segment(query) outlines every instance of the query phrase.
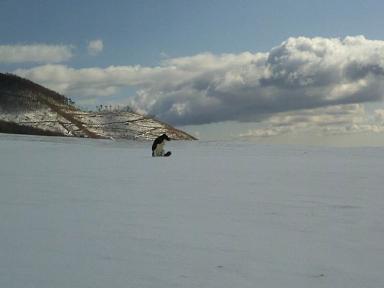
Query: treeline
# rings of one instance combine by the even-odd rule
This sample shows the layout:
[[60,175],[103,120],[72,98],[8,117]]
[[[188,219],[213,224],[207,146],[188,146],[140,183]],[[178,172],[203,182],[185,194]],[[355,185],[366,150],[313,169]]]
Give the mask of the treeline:
[[102,104],[96,106],[96,111],[99,112],[130,112],[134,113],[135,112],[132,108],[128,106],[112,105],[102,105]]
[[20,125],[12,122],[8,122],[1,120],[0,121],[0,133],[19,134],[35,135],[50,136],[66,136],[63,134],[58,132],[54,132],[41,129],[27,126]]

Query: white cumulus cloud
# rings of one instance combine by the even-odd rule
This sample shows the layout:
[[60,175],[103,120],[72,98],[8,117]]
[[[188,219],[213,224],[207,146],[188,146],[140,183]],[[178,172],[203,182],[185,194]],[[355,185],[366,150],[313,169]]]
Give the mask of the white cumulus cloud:
[[93,56],[94,56],[102,52],[104,47],[103,41],[99,39],[95,40],[93,40],[88,43],[88,53]]
[[72,52],[73,48],[72,46],[64,45],[33,44],[32,44],[30,45],[0,45],[0,63],[24,63],[28,62],[41,63],[57,63],[67,61],[73,56]]
[[384,109],[376,109],[373,114],[373,119],[366,111],[363,104],[346,104],[319,108],[279,113],[272,115],[268,118],[263,120],[258,123],[258,127],[238,136],[249,138],[258,137],[268,137],[296,133],[316,132],[319,135],[338,135],[356,133],[384,133]]

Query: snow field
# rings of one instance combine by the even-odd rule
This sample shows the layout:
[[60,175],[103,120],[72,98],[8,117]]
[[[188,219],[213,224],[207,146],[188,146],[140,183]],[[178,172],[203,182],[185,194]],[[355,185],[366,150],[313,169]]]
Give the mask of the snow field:
[[170,158],[151,158],[151,142],[134,142],[0,135],[0,287],[251,287],[384,287],[384,226],[383,165],[384,148],[331,148],[259,145],[245,142],[168,142],[165,148],[173,153]]

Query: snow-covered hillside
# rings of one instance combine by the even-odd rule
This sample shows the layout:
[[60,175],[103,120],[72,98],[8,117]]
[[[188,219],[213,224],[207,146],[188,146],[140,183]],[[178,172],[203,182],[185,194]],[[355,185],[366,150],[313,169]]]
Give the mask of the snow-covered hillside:
[[0,113],[0,120],[28,127],[59,133],[65,136],[70,136],[96,138],[131,139],[132,140],[152,140],[164,133],[173,139],[184,140],[192,140],[194,138],[188,134],[171,126],[149,117],[130,112],[88,112],[76,110],[62,110],[67,118],[49,108],[45,108],[31,112],[19,113]]
[[324,287],[373,288],[384,287],[384,241],[383,148],[311,148],[288,146],[271,146],[237,142],[168,142],[166,148],[174,153],[171,158],[151,158],[150,142],[94,140],[90,139],[0,135],[0,287],[24,288],[79,287],[229,287],[279,287],[292,288]]
[[165,132],[171,139],[186,140],[194,140],[194,137],[165,123],[150,117],[131,112],[126,112],[118,110],[114,111],[107,111],[91,112],[83,111],[75,107],[72,100],[55,92],[26,79],[13,75],[0,73],[0,132],[5,133],[23,134],[44,135],[53,135],[83,137],[88,138],[144,140],[154,139]]

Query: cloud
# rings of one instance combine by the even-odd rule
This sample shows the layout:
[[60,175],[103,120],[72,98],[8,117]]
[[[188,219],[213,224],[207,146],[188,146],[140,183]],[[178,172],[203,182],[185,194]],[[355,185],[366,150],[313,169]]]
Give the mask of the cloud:
[[377,120],[375,121],[384,125],[384,109],[378,109],[374,111],[374,119]]
[[96,90],[99,96],[107,96],[114,95],[119,88],[131,86],[136,87],[147,86],[151,86],[160,81],[166,72],[171,73],[168,68],[149,68],[138,66],[112,66],[105,68],[87,68],[77,69],[71,68],[65,65],[53,64],[49,64],[28,69],[18,69],[14,71],[15,74],[35,81],[49,88],[70,96],[91,96]]
[[73,56],[72,51],[73,47],[66,45],[58,45],[36,44],[30,45],[0,45],[0,63],[24,63],[28,62],[39,63],[57,63],[67,61]]
[[138,111],[154,115],[173,124],[199,124],[232,120],[237,121],[263,121],[278,113],[317,108],[363,103],[382,100],[384,88],[384,41],[369,40],[362,36],[340,38],[311,38],[301,37],[288,39],[278,46],[265,53],[255,53],[225,54],[217,55],[205,53],[187,57],[165,59],[158,67],[127,66],[112,66],[105,68],[74,69],[63,65],[46,65],[29,69],[20,69],[14,72],[71,96],[91,95],[93,93],[100,95],[112,95],[122,87],[134,87],[138,93],[129,101],[130,105]]
[[103,41],[99,39],[95,40],[93,40],[88,43],[88,53],[93,56],[97,55],[98,54],[103,51]]
[[347,105],[341,105],[312,109],[280,113],[275,114],[264,120],[259,123],[257,128],[248,131],[239,135],[241,137],[251,138],[258,137],[269,137],[287,134],[297,133],[316,132],[320,135],[334,135],[371,132],[376,133],[384,132],[384,109],[379,109],[374,111],[374,119],[365,111],[363,104],[349,104]]

